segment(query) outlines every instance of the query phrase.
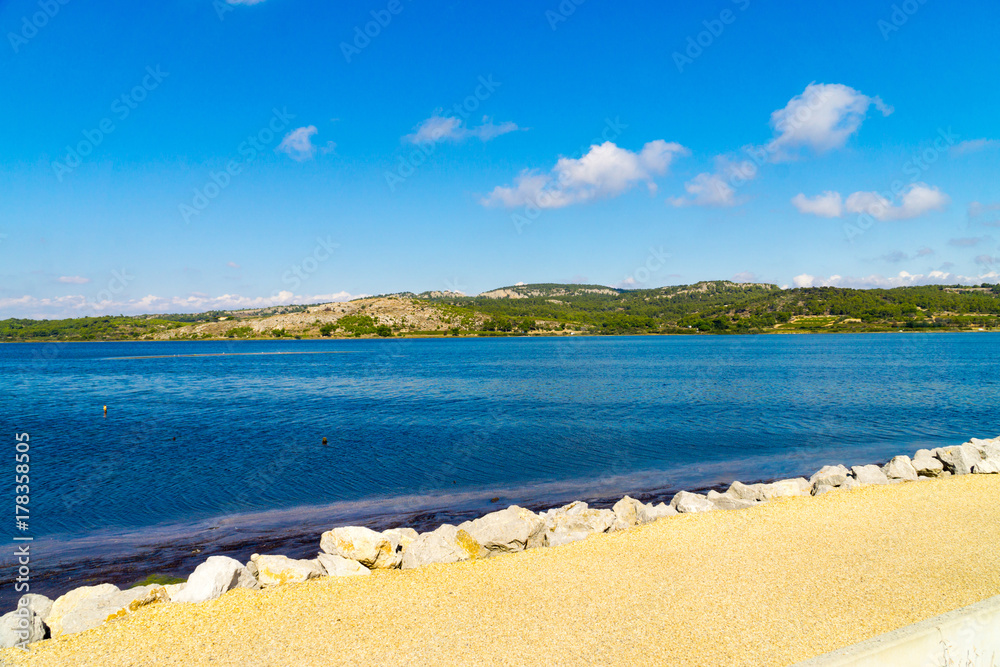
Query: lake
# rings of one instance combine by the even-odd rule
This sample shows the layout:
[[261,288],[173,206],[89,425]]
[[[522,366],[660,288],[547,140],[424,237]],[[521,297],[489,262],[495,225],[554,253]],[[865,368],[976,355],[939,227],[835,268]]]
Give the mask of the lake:
[[[152,571],[188,573],[209,554],[225,553],[245,560],[252,552],[313,556],[322,530],[349,522],[381,527],[403,524],[425,529],[516,503],[537,509],[579,498],[606,505],[626,493],[645,499],[668,499],[677,490],[810,474],[823,464],[882,462],[896,454],[1000,434],[1000,333],[909,334],[236,341],[0,344],[0,392],[11,471],[5,477],[12,498],[14,433],[30,433],[31,479],[30,531],[33,541],[33,591],[58,594],[77,584],[108,581],[124,586]],[[15,597],[7,577],[0,600],[8,608]]]

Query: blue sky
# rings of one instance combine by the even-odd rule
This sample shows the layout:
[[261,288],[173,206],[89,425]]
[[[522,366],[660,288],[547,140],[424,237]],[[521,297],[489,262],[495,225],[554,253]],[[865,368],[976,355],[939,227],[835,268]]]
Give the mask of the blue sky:
[[337,299],[396,291],[459,290],[470,294],[519,282],[583,282],[642,288],[720,278],[797,285],[885,286],[942,282],[1000,282],[1000,128],[1000,54],[993,27],[1000,23],[1000,6],[990,2],[853,2],[800,5],[743,0],[680,4],[583,2],[464,3],[411,0],[335,3],[292,0],[85,3],[78,0],[0,0],[0,84],[0,318],[186,311]]

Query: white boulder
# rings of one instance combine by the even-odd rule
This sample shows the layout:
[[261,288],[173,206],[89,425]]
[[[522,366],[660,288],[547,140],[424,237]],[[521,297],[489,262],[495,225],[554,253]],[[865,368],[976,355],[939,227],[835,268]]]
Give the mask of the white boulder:
[[866,465],[862,466],[854,466],[851,468],[855,480],[862,485],[884,485],[889,483],[889,479],[879,466],[875,465]]
[[969,444],[958,445],[935,449],[931,452],[943,463],[945,470],[956,475],[972,474],[972,467],[982,459],[979,449]]
[[683,491],[679,491],[672,499],[670,505],[677,511],[681,513],[690,513],[707,512],[716,509],[715,505],[704,495]]
[[707,499],[712,502],[715,508],[722,510],[731,510],[742,509],[756,505],[756,502],[735,497],[726,493],[720,493],[714,490],[710,490],[707,495]]
[[828,465],[822,467],[820,470],[813,474],[809,481],[814,490],[817,485],[825,485],[833,487],[839,487],[845,483],[850,473],[846,467],[842,465],[836,465],[834,466]]
[[612,510],[617,518],[628,527],[646,523],[651,520],[647,514],[647,506],[643,503],[626,495],[613,506]]
[[768,484],[759,484],[762,497],[765,501],[783,497],[802,496],[809,495],[811,488],[810,482],[803,477],[781,480]]
[[458,528],[468,533],[481,547],[479,557],[488,557],[505,553],[511,553],[537,547],[544,546],[545,534],[545,520],[533,512],[515,505],[499,511],[490,513],[472,521],[461,523]]
[[916,481],[918,478],[917,472],[908,456],[902,455],[893,457],[882,469],[889,480],[898,479],[908,481]]
[[545,526],[545,546],[558,546],[583,539],[592,534],[610,531],[618,520],[613,510],[603,509],[590,509],[586,503],[576,502],[561,508],[550,510],[544,514]]
[[394,543],[390,537],[365,527],[351,526],[335,528],[321,535],[321,548],[324,552],[337,555],[357,561],[370,569],[391,569],[400,567],[402,557],[397,549],[398,543]]
[[46,628],[40,615],[26,605],[21,605],[15,610],[0,617],[0,648],[11,648],[17,646],[24,647],[28,644],[44,639],[46,635]]
[[404,550],[417,538],[419,534],[415,529],[408,527],[400,527],[386,530],[382,532],[397,548],[397,550]]
[[51,610],[44,621],[49,628],[53,638],[72,633],[80,632],[96,627],[128,607],[132,602],[147,595],[155,586],[142,586],[123,591],[110,583],[93,586],[86,586],[75,589],[54,600]]
[[944,471],[944,465],[939,459],[934,456],[930,450],[924,449],[920,449],[915,454],[911,462],[920,477],[940,477]]
[[256,578],[252,575],[242,563],[226,556],[211,556],[194,570],[181,590],[170,596],[172,602],[185,602],[196,603],[220,597],[224,593],[235,588],[259,589],[260,585]]
[[431,532],[420,534],[416,540],[403,552],[402,566],[405,570],[433,563],[451,563],[478,558],[482,548],[480,544],[466,531],[449,524],[445,524]]
[[322,552],[317,556],[317,560],[324,570],[327,576],[335,577],[344,576],[363,576],[371,574],[371,570],[357,561],[345,558],[338,555]]
[[646,516],[649,521],[655,521],[663,518],[677,515],[678,513],[676,509],[662,502],[656,505],[646,504]]
[[325,572],[317,560],[302,560],[292,559],[282,555],[267,555],[253,554],[250,559],[256,566],[258,580],[261,586],[271,586],[288,583],[300,583],[310,579],[322,576]]

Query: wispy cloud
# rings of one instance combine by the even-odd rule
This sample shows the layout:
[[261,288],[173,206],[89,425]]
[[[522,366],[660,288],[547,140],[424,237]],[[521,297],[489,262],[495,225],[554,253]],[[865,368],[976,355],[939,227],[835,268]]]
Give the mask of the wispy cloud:
[[812,287],[831,286],[861,289],[870,288],[888,288],[919,285],[946,284],[964,284],[971,285],[993,281],[1000,278],[1000,273],[992,271],[976,276],[961,275],[938,270],[923,274],[912,274],[903,270],[894,276],[883,276],[878,273],[863,277],[854,277],[835,275],[825,277],[803,274],[794,277],[793,282],[795,287]]
[[652,192],[657,191],[654,177],[666,173],[675,157],[690,154],[681,144],[657,140],[645,144],[638,153],[621,148],[609,141],[599,145],[593,145],[580,159],[562,157],[548,173],[526,170],[516,177],[512,186],[498,186],[480,202],[486,206],[514,207],[532,205],[545,210],[619,196],[641,182]]
[[286,134],[282,141],[275,150],[286,154],[294,160],[300,162],[313,159],[318,151],[324,154],[335,152],[336,146],[335,142],[329,141],[324,146],[318,147],[312,142],[312,137],[318,134],[316,126],[311,125],[298,128]]
[[92,282],[89,278],[78,276],[61,276],[58,278],[58,282],[66,284],[86,284]]
[[953,238],[948,241],[948,244],[955,247],[975,247],[989,240],[988,237],[965,237],[961,238]]
[[192,293],[186,296],[165,297],[150,295],[136,299],[118,299],[95,301],[82,295],[70,295],[48,298],[43,298],[26,295],[12,298],[0,298],[0,311],[10,316],[32,318],[58,318],[124,314],[131,315],[182,312],[190,313],[217,310],[260,307],[295,304],[310,304],[351,300],[365,295],[353,295],[345,291],[335,293],[304,295],[282,290],[270,297],[247,297],[236,294],[226,294],[215,297],[200,293]]
[[485,142],[502,135],[519,129],[515,123],[509,121],[498,124],[494,124],[490,118],[484,116],[481,125],[473,127],[467,127],[462,119],[454,116],[442,116],[440,108],[429,118],[423,121],[416,127],[415,132],[404,137],[404,141],[417,144],[433,144],[447,141],[458,142],[471,138],[476,138]]
[[989,149],[1000,147],[1000,140],[981,138],[978,139],[963,141],[951,147],[949,150],[950,154],[957,156]]
[[950,197],[936,188],[923,183],[913,183],[899,196],[899,203],[895,204],[878,192],[859,191],[851,194],[842,202],[841,195],[834,191],[826,191],[822,194],[811,198],[801,193],[792,198],[791,202],[801,213],[825,217],[841,217],[846,213],[867,214],[880,221],[901,220],[916,218],[929,212],[944,209],[950,201]]

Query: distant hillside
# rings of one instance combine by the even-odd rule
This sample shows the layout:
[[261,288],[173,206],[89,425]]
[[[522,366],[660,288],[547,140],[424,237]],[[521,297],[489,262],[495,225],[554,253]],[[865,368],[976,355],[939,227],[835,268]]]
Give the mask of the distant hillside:
[[536,284],[501,287],[473,297],[447,291],[396,294],[331,304],[279,306],[260,309],[185,314],[43,320],[11,319],[0,321],[0,341],[91,340],[162,340],[293,337],[298,338],[345,337],[618,334],[699,334],[980,330],[1000,330],[1000,285],[960,286],[930,286],[862,290],[828,287],[783,290],[774,285],[711,280],[688,285],[628,291],[599,285]]

